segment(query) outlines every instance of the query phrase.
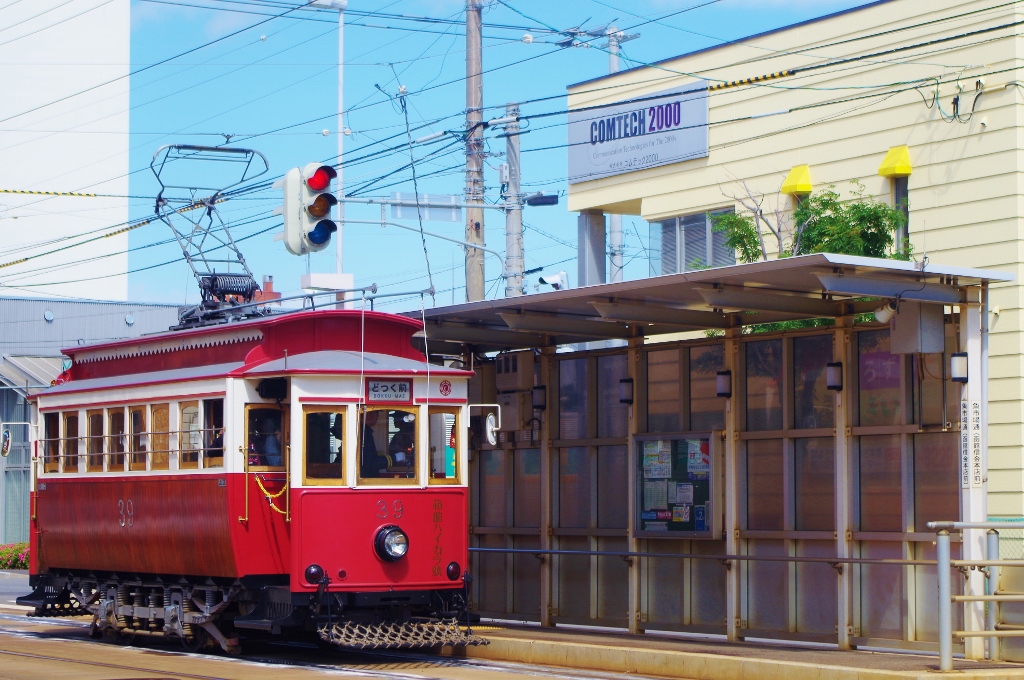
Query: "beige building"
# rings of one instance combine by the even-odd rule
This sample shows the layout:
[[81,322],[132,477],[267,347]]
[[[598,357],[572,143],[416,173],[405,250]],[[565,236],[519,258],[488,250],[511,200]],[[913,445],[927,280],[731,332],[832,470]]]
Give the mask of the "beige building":
[[[638,215],[652,224],[652,275],[730,263],[731,258],[704,215],[715,210],[745,210],[743,203],[760,202],[770,222],[790,228],[793,208],[802,195],[834,186],[846,198],[860,181],[869,196],[898,205],[907,196],[909,236],[917,260],[1015,273],[1016,281],[994,285],[991,291],[990,344],[989,515],[1024,516],[1024,367],[1021,360],[1022,203],[1020,185],[1024,164],[1023,109],[1017,61],[1024,48],[1019,31],[1024,5],[993,0],[883,0],[863,7],[572,86],[569,90],[571,125],[569,210],[584,212],[587,229],[600,225],[598,213]],[[656,129],[665,137],[663,146],[648,147]],[[665,93],[684,94],[673,112]],[[958,414],[953,413],[946,428],[957,429]],[[609,143],[618,146],[609,154],[598,151]],[[768,246],[774,258],[774,237],[768,236]]]

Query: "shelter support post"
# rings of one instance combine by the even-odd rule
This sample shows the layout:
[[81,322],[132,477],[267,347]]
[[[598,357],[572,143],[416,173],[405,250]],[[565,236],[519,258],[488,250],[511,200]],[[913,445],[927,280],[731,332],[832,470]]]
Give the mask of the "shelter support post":
[[[833,361],[842,363],[842,380],[843,390],[834,391],[835,435],[834,441],[835,447],[835,499],[836,557],[846,558],[851,556],[852,531],[851,518],[851,482],[852,418],[851,399],[845,388],[851,383],[847,376],[853,363],[851,347],[851,330],[853,318],[848,316],[836,318],[833,340]],[[851,649],[852,619],[851,615],[852,595],[852,565],[842,565],[837,574],[837,639],[839,650]]]
[[948,531],[943,530],[938,533],[936,542],[938,595],[938,632],[940,667],[940,671],[949,671],[953,670],[952,652],[951,579],[950,554],[950,537]]
[[[542,416],[540,432],[541,444],[540,495],[541,501],[540,524],[540,547],[545,550],[553,550],[552,537],[553,518],[551,505],[552,493],[552,456],[553,422],[558,423],[552,416],[552,409],[548,408]],[[553,627],[552,556],[548,555],[541,560],[539,593],[540,597],[540,622],[542,626]],[[557,404],[557,376],[554,372],[557,366],[553,359],[556,347],[550,346],[541,348],[539,376],[541,384],[546,386],[550,406],[553,394]]]
[[[628,629],[631,634],[643,633],[641,599],[641,587],[642,561],[639,557],[628,561]],[[630,464],[626,467],[629,471],[627,511],[627,543],[630,551],[640,552],[640,545],[634,534],[636,522],[635,516],[637,501],[635,497],[636,481],[634,477],[636,465]],[[627,340],[627,376],[632,379],[636,390],[642,389],[646,384],[646,376],[641,376],[641,349],[643,345],[643,337],[634,337]],[[628,407],[628,419],[627,460],[632,461],[636,445],[634,437],[642,429],[638,416],[636,393],[634,393],[634,403]]]
[[606,221],[604,213],[598,210],[594,211],[587,210],[580,213],[578,219],[578,277],[577,286],[582,287],[606,283]]
[[[960,306],[961,327],[960,348],[968,353],[968,382],[964,384],[961,399],[961,505],[963,522],[987,522],[986,482],[987,478],[986,460],[987,434],[983,426],[987,405],[983,399],[983,388],[986,376],[987,354],[982,342],[985,309],[981,302],[981,288],[972,288],[969,292],[969,302]],[[962,535],[962,560],[984,560],[986,551],[986,533],[980,529],[964,529]],[[967,601],[964,605],[964,631],[984,631],[984,603]],[[984,593],[985,575],[981,570],[970,570],[964,590],[966,594],[979,595]],[[969,637],[964,639],[966,659],[983,659],[985,642],[983,637]]]
[[[738,459],[739,429],[737,410],[734,406],[737,391],[736,386],[741,328],[727,329],[724,351],[724,369],[731,372],[733,383],[732,391],[733,397],[726,400],[725,435],[725,485],[724,494],[726,553],[732,555],[740,554],[739,539],[739,508]],[[740,627],[741,616],[740,605],[740,563],[736,562],[731,565],[726,577],[726,619],[727,637],[729,641],[737,641],[741,638]]]

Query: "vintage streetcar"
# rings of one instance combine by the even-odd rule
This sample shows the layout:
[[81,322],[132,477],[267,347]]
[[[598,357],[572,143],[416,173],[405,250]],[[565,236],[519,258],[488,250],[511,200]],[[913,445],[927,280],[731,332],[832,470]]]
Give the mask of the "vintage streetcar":
[[367,311],[319,310],[271,315],[65,350],[71,364],[56,385],[38,395],[31,500],[31,594],[17,600],[39,615],[92,614],[94,636],[124,642],[143,635],[177,638],[189,649],[217,646],[236,654],[244,638],[317,632],[326,641],[349,647],[421,647],[481,643],[458,624],[467,606],[467,371],[430,364],[413,343],[423,324],[407,318]]

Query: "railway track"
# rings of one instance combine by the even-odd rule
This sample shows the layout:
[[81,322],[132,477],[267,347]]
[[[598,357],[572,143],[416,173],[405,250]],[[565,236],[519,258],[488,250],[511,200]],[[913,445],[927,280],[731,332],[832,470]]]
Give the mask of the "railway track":
[[[14,661],[30,662],[69,670],[74,667],[82,668],[81,674],[145,680],[179,678],[191,680],[220,680],[229,676],[257,680],[261,677],[273,678],[289,671],[326,676],[396,680],[427,680],[453,678],[495,679],[518,677],[540,677],[561,680],[609,680],[622,677],[617,674],[537,666],[508,662],[473,659],[451,659],[409,652],[324,650],[313,643],[291,642],[272,642],[242,657],[229,657],[182,651],[162,641],[147,641],[146,646],[134,647],[115,646],[86,637],[90,625],[83,619],[48,618],[40,619],[0,613],[0,668]],[[11,649],[2,643],[4,638],[18,638],[68,647],[69,651],[33,649]],[[230,664],[231,675],[204,670],[207,666],[224,668],[223,664]],[[102,655],[108,651],[119,659],[87,658],[98,651]],[[143,654],[155,663],[139,663],[131,652]],[[187,666],[188,670],[171,669],[178,666]],[[38,677],[48,677],[47,673],[41,671]],[[645,676],[631,676],[642,680]]]

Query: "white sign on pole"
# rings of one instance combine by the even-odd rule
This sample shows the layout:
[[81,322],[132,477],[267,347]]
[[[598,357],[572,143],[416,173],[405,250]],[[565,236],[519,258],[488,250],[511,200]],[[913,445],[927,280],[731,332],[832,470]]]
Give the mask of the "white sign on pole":
[[569,113],[569,184],[576,183],[708,156],[709,151],[708,132],[709,106],[707,81],[696,81],[683,87],[640,97],[636,100]]
[[[418,201],[420,214],[425,221],[463,222],[462,208],[457,205],[462,202],[462,196],[421,194]],[[412,193],[393,192],[391,196],[391,218],[396,219],[414,220],[418,219],[416,194]]]

